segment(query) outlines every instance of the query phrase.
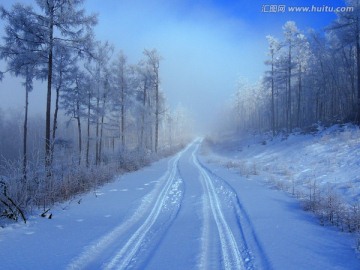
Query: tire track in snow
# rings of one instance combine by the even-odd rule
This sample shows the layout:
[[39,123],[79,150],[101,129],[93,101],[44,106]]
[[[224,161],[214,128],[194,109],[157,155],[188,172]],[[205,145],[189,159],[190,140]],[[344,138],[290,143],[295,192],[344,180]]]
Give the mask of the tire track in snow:
[[[104,269],[125,269],[130,263],[140,248],[143,241],[160,215],[170,194],[173,186],[178,187],[179,185],[175,181],[182,181],[176,178],[178,163],[179,160],[182,155],[191,145],[180,152],[173,158],[169,162],[169,166],[167,172],[160,178],[159,185],[161,185],[165,180],[165,184],[159,193],[156,189],[146,196],[141,204],[130,218],[125,222],[120,224],[113,230],[96,241],[84,250],[84,252],[72,262],[68,265],[67,269],[83,269],[98,257],[118,239],[123,234],[143,218],[152,206],[152,210],[143,223],[127,241],[121,249],[111,258],[109,262],[102,267]],[[153,205],[149,204],[154,196],[158,197]]]
[[[236,219],[239,226],[244,247],[248,252],[248,257],[253,259],[249,251],[247,240],[249,240],[253,243],[251,251],[258,255],[258,263],[260,263],[261,267],[257,266],[257,267],[252,266],[250,269],[265,269],[271,270],[273,267],[259,239],[258,238],[256,233],[253,228],[254,228],[253,224],[247,212],[242,205],[237,194],[235,190],[228,181],[218,175],[208,168],[204,166],[201,162],[199,162],[207,172],[209,174],[218,181],[225,185],[227,189],[231,191],[233,202],[234,210],[236,214]],[[243,225],[247,228],[247,233],[244,232]]]
[[172,166],[168,180],[165,186],[162,190],[157,199],[150,213],[144,222],[136,231],[121,249],[117,253],[111,260],[111,261],[104,266],[104,269],[125,269],[129,265],[131,261],[135,256],[138,250],[140,249],[142,242],[153,226],[156,222],[165,204],[172,187],[175,182],[176,178],[178,162],[181,156],[182,152],[178,154]]
[[[196,147],[192,154],[194,164],[195,164],[199,171],[202,177],[201,178],[208,198],[207,202],[209,205],[217,227],[220,239],[221,248],[224,265],[224,269],[246,269],[245,264],[238,247],[234,236],[224,216],[221,206],[220,200],[216,192],[213,181],[210,176],[199,162],[196,156],[196,152],[197,152],[201,142],[201,140]],[[202,261],[206,259],[207,254],[203,254]],[[203,252],[207,253],[206,246]]]
[[202,213],[204,220],[204,224],[202,229],[202,233],[201,240],[202,238],[201,250],[202,252],[200,256],[200,260],[198,268],[201,269],[209,269],[209,261],[208,259],[210,255],[209,254],[209,246],[208,239],[210,239],[210,230],[209,226],[210,220],[210,214],[208,210],[209,209],[208,204],[208,199],[205,194],[203,194],[202,199]]

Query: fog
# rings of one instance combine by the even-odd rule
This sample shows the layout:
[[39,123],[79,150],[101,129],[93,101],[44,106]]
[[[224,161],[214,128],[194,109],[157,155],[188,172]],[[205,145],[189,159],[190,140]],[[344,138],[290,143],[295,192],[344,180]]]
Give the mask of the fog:
[[[259,80],[264,71],[267,48],[266,35],[279,33],[285,21],[291,19],[296,20],[300,28],[305,30],[311,27],[320,28],[325,26],[336,15],[332,14],[305,14],[285,13],[269,14],[261,12],[262,5],[267,4],[262,1],[191,1],[176,1],[154,0],[150,1],[136,0],[113,0],[109,1],[87,0],[84,7],[88,13],[97,13],[99,22],[95,29],[97,39],[106,40],[115,45],[115,53],[122,49],[127,56],[130,63],[137,63],[142,57],[143,48],[156,48],[160,53],[163,59],[160,65],[161,89],[165,93],[168,103],[173,107],[180,105],[188,109],[195,119],[199,130],[205,130],[221,108],[231,97],[235,90],[238,78],[243,77],[253,82]],[[0,107],[6,110],[23,107],[23,90],[14,78],[7,76],[1,85],[0,96]],[[42,112],[45,110],[45,86],[38,82],[30,96],[30,113]],[[8,7],[17,1],[6,1],[5,6]],[[315,5],[321,5],[328,1],[316,1]],[[344,3],[342,1],[331,1],[332,5]],[[303,1],[291,1],[293,5],[300,3],[304,5]],[[22,1],[22,3],[33,3],[29,0]],[[2,21],[0,25],[2,34],[3,28]],[[274,1],[270,4],[278,3]]]

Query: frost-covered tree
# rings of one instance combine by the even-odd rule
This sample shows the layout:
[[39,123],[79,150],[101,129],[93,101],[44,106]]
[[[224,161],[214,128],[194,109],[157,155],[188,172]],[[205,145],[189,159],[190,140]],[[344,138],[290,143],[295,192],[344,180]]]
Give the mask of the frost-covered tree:
[[25,6],[17,3],[9,12],[2,7],[0,9],[2,19],[6,21],[4,40],[4,44],[0,46],[0,58],[5,60],[7,63],[7,69],[14,75],[25,79],[24,85],[25,87],[25,112],[23,130],[23,177],[26,181],[27,171],[27,146],[28,124],[29,93],[33,88],[33,80],[35,77],[42,78],[44,74],[40,71],[40,67],[44,62],[44,54],[41,50],[41,36],[39,37],[41,29],[39,26],[37,17],[33,15],[33,9],[29,6]]
[[[22,122],[17,121],[22,113],[16,112],[9,116],[0,115],[0,153],[15,163],[7,162],[0,164],[1,175],[6,175],[6,181],[10,183],[22,178],[29,181],[16,181],[18,185],[13,187],[14,194],[23,194],[21,201],[25,207],[41,206],[45,214],[54,202],[66,199],[76,193],[88,190],[98,182],[102,184],[114,168],[114,161],[119,167],[133,170],[148,163],[151,159],[181,141],[184,141],[184,129],[190,123],[178,112],[173,113],[166,105],[166,99],[160,88],[159,63],[161,58],[156,50],[144,50],[141,64],[134,66],[129,65],[125,54],[120,53],[116,61],[112,61],[112,47],[106,42],[94,42],[92,28],[96,22],[96,16],[87,16],[81,7],[83,0],[36,0],[37,8],[17,4],[10,9],[0,8],[2,18],[5,22],[4,38],[0,45],[0,59],[6,61],[6,71],[22,79],[25,87],[25,116],[23,128],[23,169],[17,165],[21,139]],[[46,118],[41,117],[31,118],[28,131],[28,96],[36,79],[47,82],[46,107]],[[87,167],[93,162],[99,167],[91,167],[91,179],[88,169],[81,166],[86,160]],[[116,144],[115,136],[120,139],[119,148]],[[69,118],[65,129],[64,116]],[[45,129],[45,149],[43,146]],[[34,157],[27,153],[34,152]],[[1,79],[4,72],[0,72]],[[176,136],[180,132],[183,136]]]
[[[95,100],[92,111],[93,113],[93,119],[95,123],[96,135],[95,144],[95,162],[98,166],[101,162],[102,155],[103,137],[106,112],[108,108],[110,98],[112,89],[111,82],[111,70],[110,63],[113,51],[113,46],[106,42],[102,43],[98,42],[94,51],[92,55],[92,60],[90,64],[85,67],[89,73],[91,77],[91,88],[93,89],[92,94]],[[91,105],[91,100],[89,103],[89,110]]]
[[288,22],[283,26],[284,34],[284,40],[280,42],[275,37],[267,36],[269,47],[269,53],[270,59],[264,62],[272,68],[267,72],[264,78],[264,86],[271,89],[271,128],[274,135],[277,126],[283,127],[283,122],[288,132],[295,126],[300,127],[302,124],[302,114],[304,111],[303,99],[304,91],[305,73],[308,69],[310,60],[312,54],[309,43],[305,35],[301,33],[294,22]]
[[84,101],[86,105],[86,152],[85,156],[86,162],[86,166],[89,167],[90,163],[90,144],[91,136],[90,134],[91,124],[93,120],[93,113],[92,115],[93,106],[92,101],[95,95],[95,87],[93,83],[93,77],[92,70],[90,65],[85,65],[86,74],[84,71],[83,75],[85,84],[85,94],[86,96]]
[[122,149],[126,149],[126,124],[127,106],[129,105],[130,99],[129,101],[130,96],[129,75],[129,68],[127,62],[127,58],[123,52],[121,51],[118,56],[113,65],[113,69],[116,90],[114,89],[114,101],[115,108],[118,108],[120,115],[120,128],[119,132],[121,140],[121,145]]
[[152,79],[152,73],[149,67],[145,61],[141,60],[137,65],[132,67],[133,73],[132,84],[136,92],[136,102],[138,106],[137,117],[140,118],[138,122],[139,134],[139,147],[141,151],[147,149],[151,151],[152,149],[152,110],[151,105]]
[[[42,55],[43,69],[46,74],[47,80],[46,124],[45,137],[45,164],[48,171],[51,164],[51,100],[54,63],[54,48],[60,44],[61,46],[75,51],[80,54],[90,49],[92,38],[92,28],[96,23],[96,16],[86,16],[84,10],[80,8],[84,0],[36,0],[36,3],[42,12],[37,13],[31,8],[19,10],[31,18],[31,28],[23,29],[18,25],[14,24],[14,31],[10,34],[16,37],[20,35],[19,31],[26,31],[32,35],[36,36],[39,49]],[[18,9],[22,5],[14,5],[12,9],[14,13],[19,13]],[[3,8],[3,14],[11,14]],[[9,24],[13,23],[8,19]]]
[[292,110],[292,79],[293,73],[292,73],[294,66],[293,60],[294,54],[294,48],[299,31],[294,21],[287,21],[283,27],[284,39],[285,37],[284,45],[287,49],[286,63],[287,69],[287,100],[286,115],[287,129],[291,132],[293,127]]
[[82,128],[81,121],[86,115],[86,102],[88,93],[87,93],[89,85],[88,84],[88,78],[83,71],[81,71],[78,67],[74,66],[71,69],[72,73],[70,78],[72,79],[71,84],[69,80],[64,88],[61,97],[61,107],[65,112],[66,115],[69,116],[76,121],[76,123],[78,134],[78,164],[81,165],[82,149]]
[[54,69],[53,78],[52,82],[56,92],[55,104],[55,108],[53,118],[52,138],[51,153],[51,161],[53,158],[54,153],[54,149],[56,142],[56,133],[58,126],[58,116],[60,105],[60,97],[65,100],[68,96],[64,95],[60,96],[62,91],[69,91],[76,82],[77,76],[77,65],[76,63],[78,59],[73,55],[69,49],[58,44],[59,45],[54,47],[54,57],[53,61]]
[[230,112],[232,116],[233,121],[235,121],[234,126],[234,130],[237,134],[244,130],[255,129],[261,129],[265,128],[265,123],[270,123],[271,115],[267,110],[269,106],[268,98],[269,96],[267,92],[264,89],[261,84],[251,84],[244,79],[242,78],[238,80],[236,92],[232,98],[231,104],[231,108]]
[[159,151],[158,150],[159,138],[159,131],[160,115],[161,111],[160,106],[160,98],[159,89],[160,85],[159,72],[160,62],[162,58],[156,49],[148,50],[145,49],[143,53],[145,56],[147,60],[147,64],[148,64],[152,73],[152,83],[155,94],[155,148],[155,152]]
[[274,37],[269,35],[265,38],[267,38],[269,45],[269,52],[270,60],[265,62],[267,63],[266,64],[271,66],[270,76],[267,78],[270,80],[271,88],[271,125],[273,136],[274,136],[276,132],[275,123],[275,70],[276,60],[277,54],[281,47],[279,41]]
[[294,72],[296,76],[297,80],[296,85],[297,83],[296,92],[296,114],[295,112],[296,118],[296,127],[302,127],[302,115],[305,111],[302,111],[303,105],[303,94],[304,88],[304,77],[309,67],[312,55],[312,51],[311,51],[309,42],[304,34],[299,33],[296,38],[295,42],[295,58],[296,56],[295,63],[295,70]]
[[355,118],[358,124],[360,124],[360,2],[357,0],[347,0],[346,2],[348,6],[353,7],[354,10],[350,12],[344,12],[338,13],[338,19],[328,28],[336,33],[340,41],[341,47],[349,47],[354,50],[355,65],[356,73],[356,94],[357,96],[355,112],[356,115]]

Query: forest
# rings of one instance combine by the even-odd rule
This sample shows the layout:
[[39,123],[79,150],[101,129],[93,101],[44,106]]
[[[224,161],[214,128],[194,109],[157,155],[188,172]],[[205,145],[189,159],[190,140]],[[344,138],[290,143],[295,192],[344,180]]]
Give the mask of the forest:
[[237,84],[237,88],[231,99],[231,103],[221,115],[229,120],[223,128],[230,131],[253,130],[264,132],[270,130],[273,136],[280,133],[287,134],[295,130],[311,129],[311,125],[320,123],[328,126],[332,124],[350,122],[359,123],[360,119],[360,54],[359,5],[358,1],[347,1],[348,7],[353,7],[354,11],[338,13],[337,18],[322,31],[316,31],[311,29],[303,30],[299,29],[294,21],[288,21],[282,26],[283,37],[277,37],[270,35],[266,37],[268,44],[268,58],[265,62],[267,69],[258,83],[249,83],[245,78],[240,78]]
[[[176,152],[192,140],[192,120],[185,107],[171,108],[167,103],[165,91],[161,86],[162,53],[154,48],[143,50],[142,59],[137,63],[129,63],[126,53],[109,42],[98,40],[93,31],[99,21],[97,15],[87,15],[82,0],[67,1],[63,0],[35,0],[33,5],[15,4],[9,9],[0,7],[1,18],[5,26],[0,46],[1,71],[0,78],[10,77],[20,81],[19,85],[25,98],[24,111],[5,112],[0,107],[0,216],[11,219],[26,221],[26,216],[41,207],[44,217],[53,204],[70,198],[77,194],[91,190],[112,179],[115,174],[136,170],[160,158]],[[252,84],[240,78],[230,104],[224,106],[215,125],[216,132],[231,132],[252,131],[267,132],[273,136],[281,134],[287,135],[294,131],[311,131],[314,124],[328,125],[347,122],[360,123],[360,43],[359,4],[355,1],[348,1],[348,6],[354,7],[354,11],[338,13],[337,18],[322,31],[299,29],[294,21],[288,21],[283,25],[281,37],[267,35],[268,49],[265,73],[259,82]],[[44,115],[29,115],[30,97],[36,82],[42,82],[46,89],[46,111]]]
[[[14,4],[11,9],[0,7],[1,17],[5,24],[4,34],[0,46],[0,57],[4,63],[1,72],[1,79],[8,75],[20,82],[25,98],[24,111],[8,112],[0,111],[0,216],[14,220],[22,219],[26,223],[26,217],[34,209],[42,208],[44,217],[53,204],[70,198],[75,195],[92,189],[112,179],[115,174],[136,170],[160,158],[175,152],[188,142],[190,135],[185,130],[190,130],[187,112],[182,108],[171,109],[167,104],[165,95],[161,88],[161,53],[156,49],[144,49],[142,60],[134,64],[128,62],[126,54],[106,41],[97,40],[93,32],[98,20],[96,15],[86,15],[82,0],[68,1],[56,1],[36,0],[33,5]],[[46,115],[29,115],[29,97],[37,80],[44,83],[46,90]]]

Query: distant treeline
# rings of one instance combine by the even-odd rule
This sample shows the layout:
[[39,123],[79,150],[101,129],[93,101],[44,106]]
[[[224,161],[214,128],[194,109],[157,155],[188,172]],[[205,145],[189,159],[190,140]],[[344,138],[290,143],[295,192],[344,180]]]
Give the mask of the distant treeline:
[[321,32],[310,30],[305,33],[299,29],[293,21],[287,21],[283,27],[283,37],[279,39],[272,36],[266,36],[269,44],[268,58],[266,62],[267,70],[261,82],[251,85],[243,80],[239,82],[231,107],[226,114],[230,120],[227,124],[230,128],[242,129],[271,130],[274,135],[281,131],[290,132],[295,128],[302,128],[307,127],[314,123],[321,122],[325,124],[330,124],[349,121],[359,123],[360,119],[360,7],[359,1],[348,1],[348,5],[354,7],[354,11],[338,13],[337,19]]

